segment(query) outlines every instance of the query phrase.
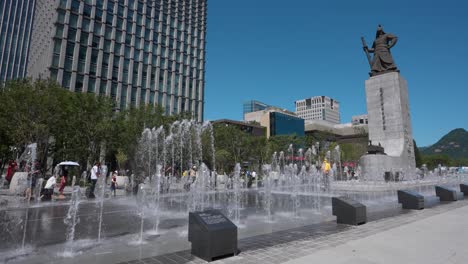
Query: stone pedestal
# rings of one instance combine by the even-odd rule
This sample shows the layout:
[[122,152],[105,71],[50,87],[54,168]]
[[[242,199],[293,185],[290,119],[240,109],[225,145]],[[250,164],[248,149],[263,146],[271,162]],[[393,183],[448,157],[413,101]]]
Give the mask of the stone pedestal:
[[216,259],[234,255],[238,253],[237,226],[217,210],[208,210],[201,212],[189,212],[188,240],[191,242],[191,253],[196,256],[207,261],[212,261]]
[[337,223],[343,224],[354,225],[359,225],[363,224],[367,222],[367,211],[366,206],[360,203],[349,198],[343,197],[332,197],[332,215],[335,215],[337,218]]
[[26,172],[17,172],[13,175],[9,188],[10,194],[22,195],[27,188],[27,179],[28,173]]
[[441,186],[435,186],[436,196],[440,198],[440,201],[456,201],[458,200],[460,195],[458,195],[457,191],[453,189],[447,187]]
[[398,199],[398,203],[401,203],[403,209],[410,209],[419,210],[424,209],[425,201],[424,196],[418,193],[411,191],[403,190],[399,190],[397,191]]
[[366,155],[362,157],[360,161],[364,177],[369,179],[378,180],[384,180],[384,173],[390,171],[401,171],[406,175],[415,173],[415,159],[411,123],[409,110],[407,84],[405,79],[397,72],[393,72],[371,77],[365,82],[366,90],[366,99],[368,115],[369,138],[375,146],[379,144],[385,149],[386,155]]
[[465,195],[463,196],[468,196],[468,185],[466,184],[460,184],[460,191]]
[[127,176],[116,176],[117,188],[118,189],[125,189],[128,184],[129,186],[129,177]]

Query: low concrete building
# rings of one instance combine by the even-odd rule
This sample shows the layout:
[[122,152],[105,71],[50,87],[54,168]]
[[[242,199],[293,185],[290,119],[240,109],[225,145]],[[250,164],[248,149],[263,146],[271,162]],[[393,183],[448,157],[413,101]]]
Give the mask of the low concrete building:
[[367,141],[368,135],[368,126],[365,124],[353,125],[352,123],[340,124],[335,124],[327,121],[321,120],[309,120],[305,122],[305,135],[312,135],[320,133],[322,134],[325,133],[329,135],[329,141],[336,141],[340,143],[347,143],[359,141]]
[[248,122],[253,121],[260,123],[261,126],[266,127],[266,133],[268,139],[270,136],[283,135],[292,135],[294,134],[300,136],[304,136],[304,120],[298,117],[292,112],[285,109],[274,107],[269,107],[269,108],[259,111],[244,114],[244,121]]
[[352,124],[355,125],[364,124],[368,124],[368,116],[367,114],[363,114],[363,115],[352,116]]
[[233,120],[225,119],[222,119],[218,120],[212,121],[212,124],[223,124],[227,126],[234,126],[245,132],[255,136],[265,136],[266,131],[266,127],[260,125],[254,122],[246,122]]

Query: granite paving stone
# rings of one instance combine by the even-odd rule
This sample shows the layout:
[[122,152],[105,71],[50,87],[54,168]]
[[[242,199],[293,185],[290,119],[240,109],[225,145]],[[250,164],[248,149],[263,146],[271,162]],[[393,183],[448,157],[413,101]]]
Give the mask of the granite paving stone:
[[[401,210],[400,214],[391,216],[387,213],[381,213],[381,219],[377,216],[373,216],[371,221],[361,226],[349,226],[337,224],[334,222],[328,222],[286,230],[239,240],[240,255],[215,261],[212,263],[239,263],[243,264],[256,263],[283,263],[309,255],[321,250],[338,246],[353,240],[367,237],[379,232],[385,231],[432,216],[440,214],[461,207],[468,206],[468,200],[463,200],[453,203],[445,203],[425,210],[417,211]],[[129,262],[133,264],[140,263],[165,263],[169,264],[173,263],[182,264],[188,263],[192,264],[205,263],[205,261],[191,255],[189,250],[181,251],[145,259]]]

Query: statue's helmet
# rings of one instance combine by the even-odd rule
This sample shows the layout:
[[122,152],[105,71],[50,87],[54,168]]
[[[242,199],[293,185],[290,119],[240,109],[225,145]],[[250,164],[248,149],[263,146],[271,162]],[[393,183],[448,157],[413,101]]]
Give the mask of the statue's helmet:
[[379,24],[377,28],[376,35],[376,37],[379,37],[381,35],[385,34],[385,33],[382,26]]

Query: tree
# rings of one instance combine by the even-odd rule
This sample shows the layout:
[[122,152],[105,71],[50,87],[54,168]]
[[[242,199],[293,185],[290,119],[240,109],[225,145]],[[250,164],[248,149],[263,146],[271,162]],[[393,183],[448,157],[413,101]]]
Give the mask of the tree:
[[367,150],[367,144],[363,142],[361,143],[358,142],[354,143],[344,143],[340,145],[340,146],[342,153],[342,157],[343,161],[358,161],[362,155],[366,154]]
[[38,158],[44,166],[49,147],[48,144],[51,137],[59,131],[65,117],[63,110],[69,100],[70,93],[59,87],[55,82],[48,80],[39,80],[34,82],[28,79],[8,82],[2,90],[0,94],[0,125],[0,134],[5,136],[2,142],[6,142],[11,147],[21,150],[28,144],[38,142]]
[[229,163],[232,159],[231,155],[227,150],[223,149],[218,149],[220,150],[216,150],[216,155],[215,153],[216,159],[216,166],[219,172],[222,173],[226,171],[226,168],[231,166],[233,165]]
[[449,156],[447,155],[427,155],[422,157],[424,158],[422,159],[423,163],[427,165],[428,168],[432,170],[432,169],[437,168],[439,164],[443,166],[451,166],[451,161]]
[[117,162],[118,168],[123,170],[125,162],[128,160],[128,156],[124,153],[122,149],[120,149],[116,152],[118,153],[115,155]]
[[422,165],[423,164],[421,155],[418,147],[417,146],[416,142],[413,138],[413,142],[415,157],[416,167],[420,168]]
[[240,163],[247,162],[251,165],[261,163],[267,158],[266,149],[266,138],[264,137],[255,136],[243,131],[239,128],[235,126],[222,124],[214,124],[214,132],[217,168],[229,171],[233,170],[236,163]]

